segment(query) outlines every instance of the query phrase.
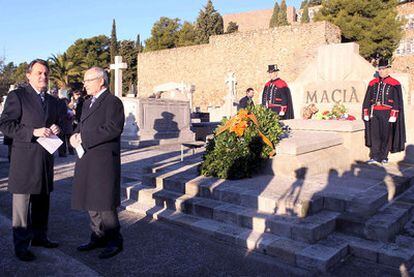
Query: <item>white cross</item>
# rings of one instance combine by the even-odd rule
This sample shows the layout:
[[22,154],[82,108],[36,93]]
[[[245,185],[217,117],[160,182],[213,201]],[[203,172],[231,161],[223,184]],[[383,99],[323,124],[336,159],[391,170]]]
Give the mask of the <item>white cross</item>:
[[114,72],[115,76],[115,86],[114,84],[115,91],[115,95],[118,97],[122,97],[122,69],[126,69],[127,68],[127,64],[122,62],[122,57],[120,56],[115,56],[115,63],[110,65],[110,69],[116,71]]
[[237,80],[235,76],[235,73],[229,73],[225,81],[228,87],[228,95],[234,100],[236,96],[236,88]]

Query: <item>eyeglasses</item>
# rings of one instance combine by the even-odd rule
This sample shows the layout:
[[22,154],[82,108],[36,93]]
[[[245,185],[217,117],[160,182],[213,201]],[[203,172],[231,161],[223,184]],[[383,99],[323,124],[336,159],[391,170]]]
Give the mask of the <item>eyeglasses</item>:
[[94,81],[99,79],[103,77],[99,76],[97,77],[95,77],[90,79],[86,79],[82,82],[84,83]]

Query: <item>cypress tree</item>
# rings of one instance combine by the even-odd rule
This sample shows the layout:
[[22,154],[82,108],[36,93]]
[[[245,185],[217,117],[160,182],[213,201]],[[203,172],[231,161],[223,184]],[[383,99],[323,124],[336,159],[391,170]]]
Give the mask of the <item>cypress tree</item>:
[[274,6],[272,16],[269,25],[270,28],[273,28],[279,26],[279,19],[280,9],[279,5],[277,1],[275,1],[275,5]]
[[[113,19],[111,35],[110,42],[110,57],[111,63],[114,63],[115,61],[115,57],[118,53],[118,45],[116,33],[116,26],[115,19]],[[113,74],[109,74],[111,75],[110,82],[111,91],[114,92],[114,81],[115,77]]]
[[277,26],[284,26],[289,25],[287,18],[287,8],[286,1],[284,0],[282,0],[280,7],[279,16],[279,25]]
[[301,22],[302,23],[309,23],[310,21],[309,12],[308,5],[306,4],[303,9],[302,11]]

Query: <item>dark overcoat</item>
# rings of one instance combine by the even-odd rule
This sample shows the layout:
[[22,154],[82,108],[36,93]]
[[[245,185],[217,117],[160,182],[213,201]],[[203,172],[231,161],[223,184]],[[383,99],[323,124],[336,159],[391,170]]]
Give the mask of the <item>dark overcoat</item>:
[[262,105],[267,107],[273,111],[279,114],[280,110],[284,110],[286,114],[280,117],[281,120],[292,119],[294,118],[294,113],[292,99],[290,90],[286,82],[279,78],[267,82],[264,88],[262,95]]
[[43,105],[40,97],[30,85],[13,91],[8,94],[3,112],[0,118],[0,131],[6,136],[12,138],[12,147],[9,174],[8,190],[12,193],[21,194],[31,194],[50,193],[53,189],[53,173],[54,157],[45,150],[40,144],[36,142],[37,138],[33,136],[33,130],[37,128],[48,127],[54,124],[60,126],[62,121],[58,111],[58,103],[55,98],[45,93],[45,101]]
[[72,200],[72,208],[80,210],[97,211],[106,211],[113,210],[120,205],[120,138],[124,124],[124,112],[123,105],[120,99],[113,95],[107,90],[101,94],[90,109],[91,99],[86,100],[83,106],[82,115],[80,122],[74,133],[80,133],[83,147],[85,152],[82,158],[76,161]]
[[[389,76],[383,79],[378,78],[372,79],[368,86],[363,103],[362,112],[362,116],[364,118],[365,112],[370,115],[375,105],[375,101],[380,100],[381,104],[389,107],[393,110],[398,111],[397,119],[395,123],[388,123],[391,125],[389,146],[388,144],[388,150],[392,153],[400,152],[405,150],[406,134],[404,108],[402,88],[400,82]],[[372,146],[371,136],[372,128],[371,121],[364,121],[365,125],[365,144],[368,148]],[[382,99],[377,99],[378,94],[382,88]]]

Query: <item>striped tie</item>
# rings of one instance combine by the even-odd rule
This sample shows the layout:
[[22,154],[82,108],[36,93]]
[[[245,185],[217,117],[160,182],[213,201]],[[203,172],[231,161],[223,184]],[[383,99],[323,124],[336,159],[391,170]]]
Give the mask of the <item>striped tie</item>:
[[46,110],[45,95],[45,94],[46,93],[43,92],[39,93],[39,96],[41,101],[42,107],[44,111]]
[[88,107],[91,108],[92,107],[96,100],[96,97],[92,97],[90,106]]

